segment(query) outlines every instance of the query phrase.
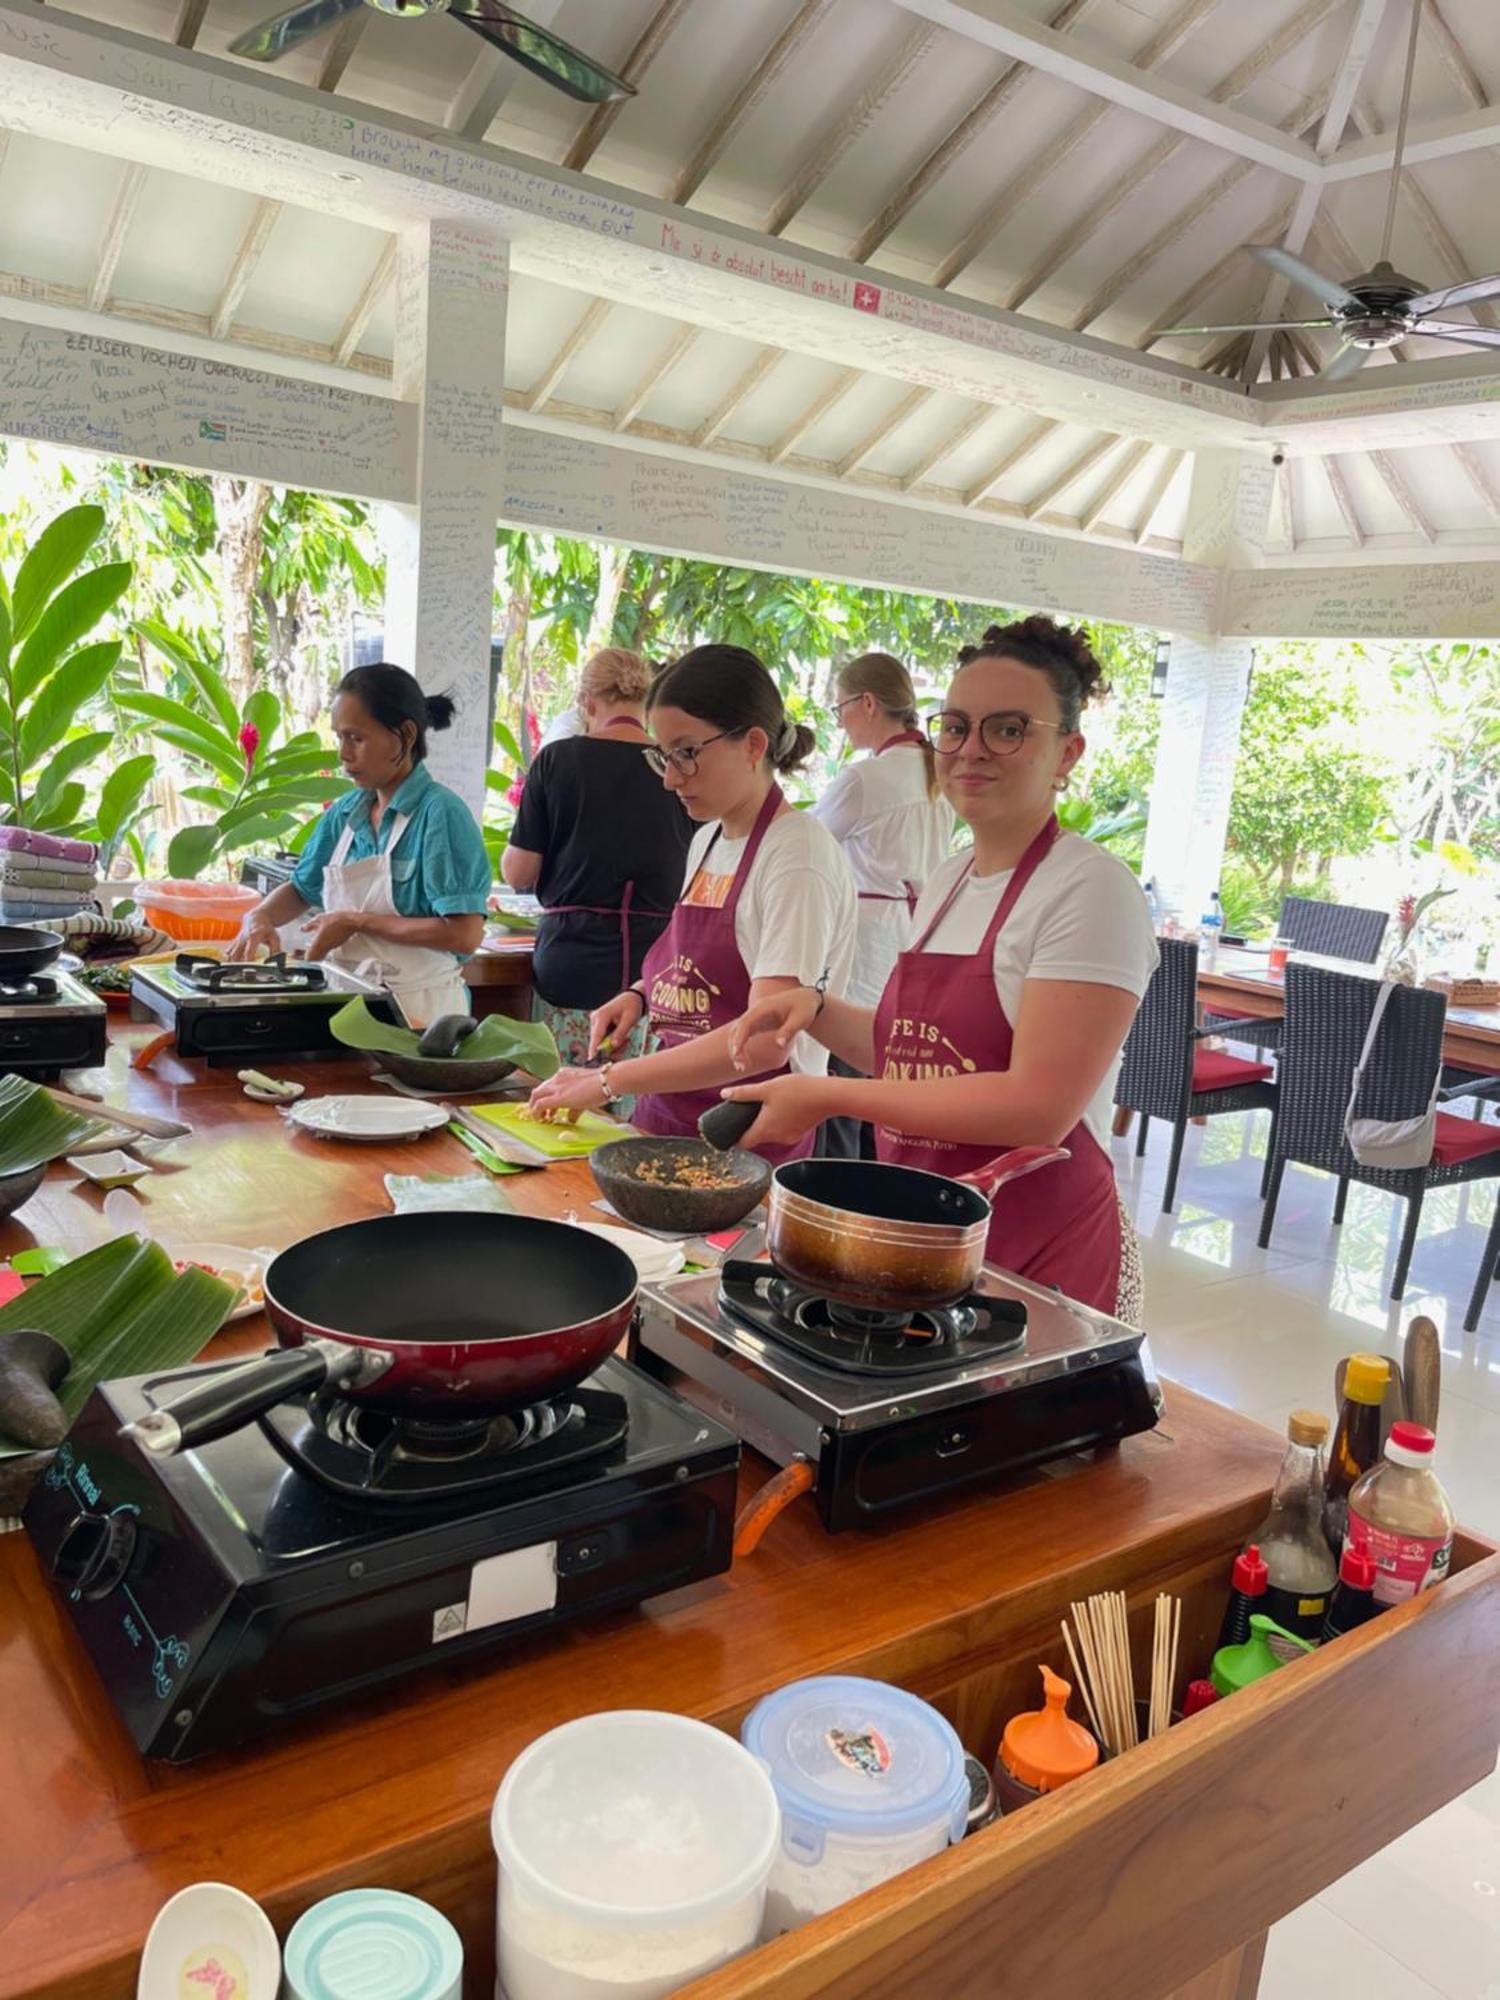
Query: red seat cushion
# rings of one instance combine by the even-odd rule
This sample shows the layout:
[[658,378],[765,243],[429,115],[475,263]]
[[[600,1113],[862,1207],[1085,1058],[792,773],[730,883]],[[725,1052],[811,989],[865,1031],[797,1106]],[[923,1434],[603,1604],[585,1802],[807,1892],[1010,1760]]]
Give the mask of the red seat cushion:
[[1432,1164],[1444,1166],[1463,1162],[1500,1149],[1500,1126],[1439,1111],[1436,1120],[1437,1129]]
[[1240,1087],[1270,1078],[1273,1074],[1272,1065],[1235,1058],[1221,1051],[1201,1048],[1195,1050],[1191,1089],[1195,1094]]

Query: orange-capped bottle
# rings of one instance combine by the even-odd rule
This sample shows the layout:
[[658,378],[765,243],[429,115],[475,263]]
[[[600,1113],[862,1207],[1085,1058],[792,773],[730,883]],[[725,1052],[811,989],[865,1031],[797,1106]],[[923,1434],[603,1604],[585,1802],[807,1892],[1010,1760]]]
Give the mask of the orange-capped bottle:
[[1089,1730],[1068,1717],[1066,1710],[1072,1687],[1045,1664],[1041,1665],[1045,1707],[1038,1711],[1023,1711],[1011,1717],[1003,1734],[995,1779],[1003,1811],[1010,1811],[1039,1794],[1051,1792],[1085,1774],[1099,1762],[1100,1746]]

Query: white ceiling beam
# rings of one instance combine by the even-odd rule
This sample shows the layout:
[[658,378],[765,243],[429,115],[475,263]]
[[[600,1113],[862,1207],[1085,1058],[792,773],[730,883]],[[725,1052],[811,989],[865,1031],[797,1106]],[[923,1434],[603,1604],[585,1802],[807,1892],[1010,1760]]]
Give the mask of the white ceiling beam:
[[[1404,163],[1411,167],[1500,145],[1500,107],[1486,106],[1471,109],[1408,131],[1403,157]],[[1384,133],[1352,140],[1334,153],[1323,170],[1330,183],[1388,173],[1394,158],[1394,135]]]
[[[618,73],[624,81],[638,85],[691,4],[693,0],[661,0]],[[630,100],[626,98],[615,98],[597,106],[589,114],[564,156],[563,165],[572,171],[583,171]]]
[[1080,527],[1086,533],[1091,532],[1103,518],[1111,505],[1154,447],[1147,441],[1138,441],[1125,452],[1108,480],[1080,516]]
[[832,128],[781,193],[763,223],[766,234],[780,235],[850,148],[901,89],[938,38],[940,32],[930,24],[916,23],[901,41],[887,63],[859,96],[842,112]]
[[[493,46],[478,45],[471,67],[443,119],[444,128],[467,140],[483,141],[505,101],[525,71]],[[526,17],[541,27],[551,27],[561,11],[563,0],[526,0]]]
[[1386,452],[1375,451],[1368,454],[1369,459],[1391,496],[1414,530],[1430,545],[1435,541],[1434,532],[1404,477]]
[[348,365],[357,351],[373,313],[393,280],[397,261],[397,238],[390,236],[358,299],[333,345],[333,359],[337,365]]
[[[1102,197],[1061,236],[1052,242],[1044,253],[1007,292],[1002,302],[1007,310],[1020,310],[1084,243],[1094,236],[1107,220],[1188,143],[1177,135],[1167,134],[1157,140],[1133,166],[1112,182]],[[1252,170],[1249,162],[1239,162],[1233,172],[1247,173]],[[1134,259],[1128,269],[1136,269]]]
[[910,390],[838,463],[837,471],[839,478],[845,478],[873,453],[934,393],[924,388]]
[[1116,434],[1105,434],[1087,447],[1048,481],[1038,493],[1025,503],[1023,511],[1027,519],[1033,519],[1044,512],[1066,491],[1111,453],[1122,442]]
[[[1403,167],[1398,192],[1409,208],[1423,238],[1430,243],[1441,264],[1443,281],[1451,284],[1464,281],[1478,275],[1462,251],[1414,173]],[[1361,133],[1378,133],[1382,127],[1373,106],[1364,98],[1357,98],[1352,115]],[[1500,325],[1500,315],[1488,302],[1478,302],[1467,308],[1481,324]]]
[[1179,469],[1185,455],[1182,450],[1170,450],[1163,453],[1162,463],[1157,470],[1144,498],[1134,535],[1137,545],[1142,544],[1149,536],[1152,525],[1169,488]]
[[[1322,190],[1318,185],[1303,184],[1297,192],[1281,247],[1299,256],[1304,249],[1321,200]],[[1260,289],[1258,302],[1247,317],[1272,321],[1282,317],[1291,281],[1281,272],[1268,271]],[[1253,384],[1259,377],[1270,339],[1269,331],[1261,331],[1252,335],[1240,375],[1242,380]]]
[[125,168],[116,199],[100,243],[93,276],[87,289],[86,301],[89,310],[97,312],[102,310],[109,293],[144,186],[148,170],[138,162]]
[[1439,0],[1427,0],[1422,21],[1423,32],[1467,102],[1473,107],[1481,107],[1488,102],[1487,94],[1462,45],[1444,16]]
[[251,221],[243,237],[211,317],[211,330],[214,338],[222,339],[227,336],[246,290],[282,211],[282,202],[263,197],[257,204]]
[[[848,252],[853,262],[865,263],[912,209],[991,124],[1028,78],[1026,64],[1014,61],[1006,66],[977,100],[910,175],[877,216],[858,236]],[[1098,0],[1065,0],[1051,12],[1049,24],[1055,33],[1067,33]]]
[[1469,445],[1459,444],[1453,447],[1454,456],[1473,488],[1491,515],[1500,518],[1500,491],[1483,462]]
[[572,329],[556,350],[526,394],[525,408],[533,412],[540,410],[554,393],[571,363],[593,338],[612,308],[610,300],[595,299],[586,308]]
[[741,125],[760,104],[795,54],[823,21],[833,0],[802,0],[792,18],[752,68],[737,92],[713,123],[673,183],[667,199],[676,204],[686,204],[713,169]]
[[769,346],[761,352],[740,377],[693,436],[693,445],[701,447],[716,439],[743,404],[784,357],[784,350]]
[[[1006,0],[896,0],[909,11],[1051,75],[1083,91],[1299,179],[1318,179],[1322,169],[1312,149],[1264,124],[1163,78],[1149,76],[1135,64],[1121,61],[1096,47],[1083,54],[1075,42],[1018,14]],[[1316,0],[1326,14],[1337,0]]]
[[636,418],[651,395],[700,337],[700,329],[693,326],[683,326],[638,381],[625,400],[613,414],[613,429],[623,432]]
[[1250,243],[1266,244],[1278,240],[1290,214],[1291,204],[1287,202],[1280,205],[1243,244],[1236,244],[1170,302],[1131,345],[1140,350],[1149,349],[1161,335],[1161,329],[1184,323],[1198,310],[1232,271],[1243,268],[1243,253]]
[[370,10],[361,8],[343,19],[329,39],[315,87],[325,93],[336,93],[370,19]]
[[207,11],[208,0],[181,0],[172,33],[172,40],[175,46],[185,49],[193,49]]
[[1373,51],[1388,0],[1359,0],[1349,26],[1344,48],[1331,85],[1328,105],[1314,144],[1318,156],[1326,158],[1337,148],[1352,113],[1356,94]]
[[973,507],[986,497],[1012,467],[1022,461],[1055,427],[1048,422],[1032,427],[1002,454],[979,479],[964,492],[962,498],[965,507]]
[[774,464],[783,461],[826,413],[840,402],[862,378],[862,371],[851,367],[833,379],[773,443],[768,453],[769,461]]
[[900,479],[901,491],[909,492],[923,482],[937,465],[958,450],[999,414],[993,406],[980,404],[937,443],[927,449]]
[[1333,455],[1326,455],[1320,461],[1335,502],[1343,518],[1353,545],[1360,548],[1364,545],[1365,534],[1346,479],[1338,458]]

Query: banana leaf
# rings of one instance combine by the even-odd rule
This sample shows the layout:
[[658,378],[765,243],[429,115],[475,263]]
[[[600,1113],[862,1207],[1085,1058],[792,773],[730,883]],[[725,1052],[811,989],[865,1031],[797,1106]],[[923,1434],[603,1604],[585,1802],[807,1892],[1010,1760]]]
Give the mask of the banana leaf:
[[[479,1022],[473,1033],[460,1045],[457,1060],[507,1060],[543,1081],[561,1067],[554,1036],[544,1024],[519,1021],[494,1013]],[[353,999],[333,1015],[330,1024],[333,1035],[346,1046],[371,1054],[387,1053],[422,1060],[418,1050],[419,1035],[415,1030],[387,1025],[374,1016],[363,999]]]
[[519,933],[532,934],[536,933],[538,921],[536,917],[526,912],[501,907],[490,911],[487,920],[507,930]]
[[[233,1288],[197,1267],[175,1274],[171,1258],[161,1246],[130,1234],[98,1247],[31,1287],[0,1310],[0,1336],[29,1327],[48,1333],[70,1352],[71,1368],[58,1393],[69,1419],[75,1419],[89,1395],[102,1379],[176,1368],[194,1359],[228,1315],[236,1296]],[[0,1461],[31,1450],[0,1435]]]
[[0,1176],[21,1173],[63,1156],[112,1129],[107,1113],[97,1118],[62,1108],[39,1086],[15,1075],[0,1076]]

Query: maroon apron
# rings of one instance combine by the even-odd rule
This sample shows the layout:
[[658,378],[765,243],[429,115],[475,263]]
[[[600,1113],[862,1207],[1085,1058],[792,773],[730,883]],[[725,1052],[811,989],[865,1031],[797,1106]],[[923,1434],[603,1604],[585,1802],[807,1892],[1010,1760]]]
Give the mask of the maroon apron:
[[[993,965],[995,939],[1060,831],[1054,816],[1032,841],[1013,873],[977,951],[966,957],[928,953],[924,949],[953,906],[974,864],[968,863],[920,939],[899,957],[876,1010],[877,1075],[886,1080],[911,1080],[1008,1069],[1014,1033],[996,992]],[[1040,1285],[1054,1286],[1070,1297],[1112,1315],[1116,1305],[1121,1253],[1119,1213],[1112,1164],[1083,1120],[1061,1141],[1072,1157],[1008,1185],[997,1196],[987,1244],[988,1259]],[[915,1138],[881,1126],[877,1131],[878,1158],[953,1177],[972,1172],[996,1156],[999,1146]]]
[[[722,829],[717,829],[665,930],[646,954],[642,975],[653,1034],[659,1047],[670,1048],[688,1043],[737,1019],[750,1006],[751,981],[735,936],[735,910],[765,834],[783,801],[783,793],[773,784],[758,814],[723,907],[710,909],[684,900],[706,865]],[[696,1137],[699,1117],[721,1101],[719,1087],[641,1095],[630,1122],[640,1131],[655,1135]],[[793,1147],[760,1146],[755,1150],[774,1163],[807,1156],[816,1138],[812,1131]]]
[[[857,899],[861,901],[904,902],[909,916],[914,916],[919,898],[919,885],[903,880],[902,893],[894,895],[884,892],[857,891]],[[882,743],[874,753],[877,757],[892,748],[909,744],[921,747],[928,741],[916,729],[906,729]]]

